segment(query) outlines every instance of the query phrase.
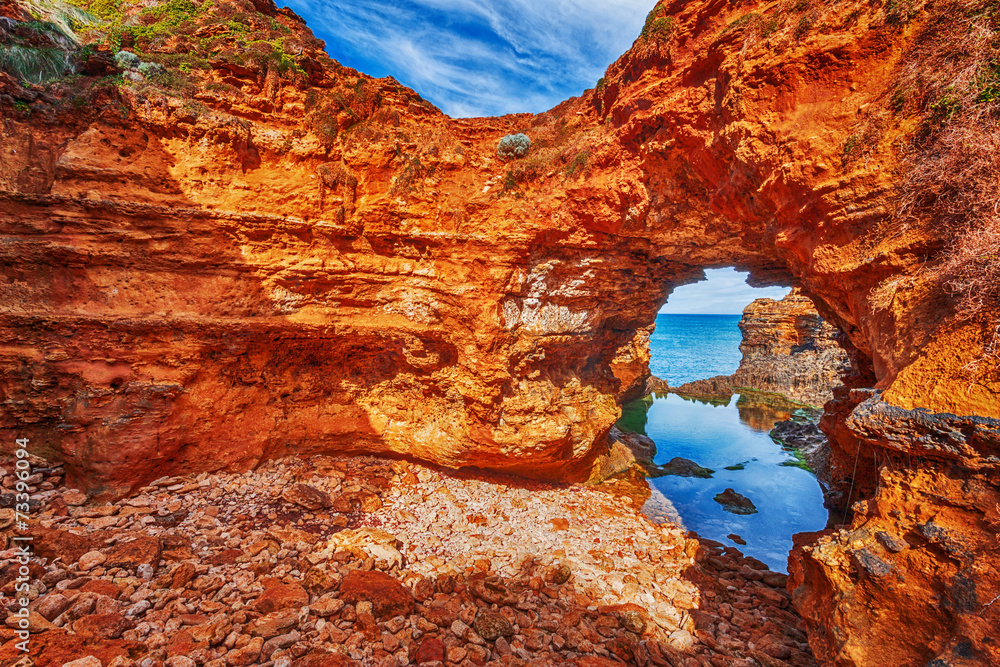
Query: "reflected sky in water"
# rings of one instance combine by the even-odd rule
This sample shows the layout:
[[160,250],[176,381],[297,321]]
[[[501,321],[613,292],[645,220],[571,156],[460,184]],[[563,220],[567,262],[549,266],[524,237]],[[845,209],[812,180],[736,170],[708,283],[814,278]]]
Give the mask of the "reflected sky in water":
[[[688,529],[694,530],[704,537],[739,547],[744,554],[762,560],[776,571],[785,572],[793,533],[821,530],[827,522],[820,485],[813,474],[805,470],[780,465],[795,459],[767,436],[775,422],[789,418],[796,406],[762,394],[749,392],[715,404],[693,401],[673,394],[657,397],[650,396],[626,405],[619,426],[627,430],[645,432],[657,445],[656,462],[662,464],[674,457],[683,457],[716,471],[711,479],[669,476],[648,480],[672,502]],[[758,514],[738,515],[727,512],[712,497],[729,487],[746,496],[757,506]],[[732,532],[748,542],[745,546],[736,545],[726,537]],[[743,463],[743,470],[724,470]]]

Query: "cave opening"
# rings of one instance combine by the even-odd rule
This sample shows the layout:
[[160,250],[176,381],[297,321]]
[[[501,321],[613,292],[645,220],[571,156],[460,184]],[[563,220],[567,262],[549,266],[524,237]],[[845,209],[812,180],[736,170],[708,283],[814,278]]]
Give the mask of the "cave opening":
[[656,521],[670,519],[708,539],[737,549],[784,573],[794,534],[825,529],[830,516],[824,506],[824,487],[817,475],[817,451],[825,439],[817,428],[825,399],[842,372],[846,356],[835,342],[837,331],[820,317],[809,298],[787,287],[754,288],[747,284],[747,274],[730,268],[705,270],[705,280],[676,289],[658,314],[650,342],[650,393],[624,406],[618,429],[650,438],[656,452],[648,479],[652,494],[643,511]]

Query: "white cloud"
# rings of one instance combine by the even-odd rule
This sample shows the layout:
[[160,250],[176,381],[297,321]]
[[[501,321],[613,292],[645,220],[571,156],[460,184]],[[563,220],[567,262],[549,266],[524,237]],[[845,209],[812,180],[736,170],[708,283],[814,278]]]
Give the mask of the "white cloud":
[[705,271],[706,280],[698,283],[677,288],[659,312],[673,314],[741,314],[744,307],[756,299],[765,298],[780,299],[787,295],[790,289],[785,287],[753,288],[745,283],[749,274],[737,272],[733,267],[724,269],[709,269]]
[[321,3],[310,0],[288,0],[288,5],[305,18],[318,37],[326,40],[331,55],[345,64],[377,76],[392,75],[453,116],[484,115],[542,111],[594,85],[608,65],[631,46],[654,0],[498,0],[491,2],[464,0],[407,0],[392,3],[369,0],[332,0]]

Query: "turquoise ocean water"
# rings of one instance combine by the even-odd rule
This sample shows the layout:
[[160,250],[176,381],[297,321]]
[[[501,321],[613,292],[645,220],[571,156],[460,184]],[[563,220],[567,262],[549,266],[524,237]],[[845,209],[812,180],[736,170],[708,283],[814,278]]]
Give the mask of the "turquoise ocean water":
[[[824,529],[827,519],[820,486],[812,472],[788,465],[796,459],[767,435],[775,422],[789,418],[798,406],[757,392],[747,392],[721,404],[699,402],[674,395],[654,396],[626,405],[619,426],[646,433],[657,445],[656,462],[662,464],[679,455],[716,471],[711,479],[669,476],[651,479],[650,484],[671,502],[686,527],[710,539],[736,546],[745,554],[758,558],[777,571],[784,571],[793,533]],[[674,386],[690,381],[734,372],[740,363],[738,316],[720,315],[660,315],[651,342],[651,371]],[[755,514],[739,515],[728,512],[712,498],[728,487],[750,498],[759,511]],[[748,543],[743,547],[728,538],[729,533],[739,535]]]
[[656,326],[650,342],[652,356],[650,366],[652,374],[667,381],[671,387],[691,381],[708,378],[717,375],[729,375],[736,371],[742,358],[738,348],[742,337],[738,326],[740,315],[662,315],[657,315]]

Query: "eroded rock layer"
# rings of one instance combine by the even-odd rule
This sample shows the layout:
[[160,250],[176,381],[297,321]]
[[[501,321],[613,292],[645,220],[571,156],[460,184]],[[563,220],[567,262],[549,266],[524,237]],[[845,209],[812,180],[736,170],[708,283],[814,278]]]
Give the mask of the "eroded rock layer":
[[837,343],[839,332],[819,316],[810,300],[796,290],[780,300],[758,299],[745,308],[739,325],[743,335],[740,347],[743,356],[739,369],[731,378],[733,385],[782,394],[796,400],[820,407],[832,397],[832,388],[841,384],[841,377],[849,371],[848,353]]
[[[478,466],[537,476],[571,478],[582,472],[619,414],[618,402],[640,391],[648,372],[648,338],[657,310],[674,287],[700,278],[702,268],[728,266],[750,271],[754,284],[795,284],[843,334],[856,369],[829,407],[823,426],[832,437],[831,467],[846,505],[875,492],[902,503],[905,475],[941,480],[997,475],[1000,392],[983,319],[962,318],[932,270],[949,233],[931,217],[899,207],[900,145],[922,122],[900,110],[895,85],[918,36],[932,30],[923,3],[865,3],[679,2],[658,5],[645,32],[593,90],[540,115],[454,121],[390,79],[373,80],[332,62],[299,18],[266,2],[200,5],[182,18],[189,30],[147,38],[127,32],[144,58],[161,58],[173,77],[169,85],[130,71],[126,80],[100,78],[115,68],[110,55],[86,57],[81,79],[31,88],[0,75],[0,231],[4,281],[0,285],[0,433],[4,448],[21,436],[52,459],[65,461],[67,478],[94,495],[121,496],[162,475],[218,469],[244,470],[287,452],[326,453],[361,451],[406,454],[452,467]],[[866,664],[855,648],[911,626],[889,580],[866,579],[868,608],[838,606],[853,617],[833,623],[824,599],[843,599],[859,566],[804,559],[799,605],[813,611],[816,656],[833,664]],[[966,629],[956,605],[940,605],[928,623],[955,628],[962,650],[981,662],[993,638]],[[947,550],[929,546],[912,570],[940,587],[955,559]],[[964,544],[983,544],[986,508],[975,505],[951,531]],[[519,130],[534,140],[528,156],[506,164],[494,154],[500,137]],[[963,502],[949,493],[929,496],[923,512]],[[233,33],[234,6],[257,41]],[[207,49],[186,72],[175,59]],[[983,549],[977,562],[995,570],[996,553]],[[878,468],[890,465],[904,477],[883,477]]]

